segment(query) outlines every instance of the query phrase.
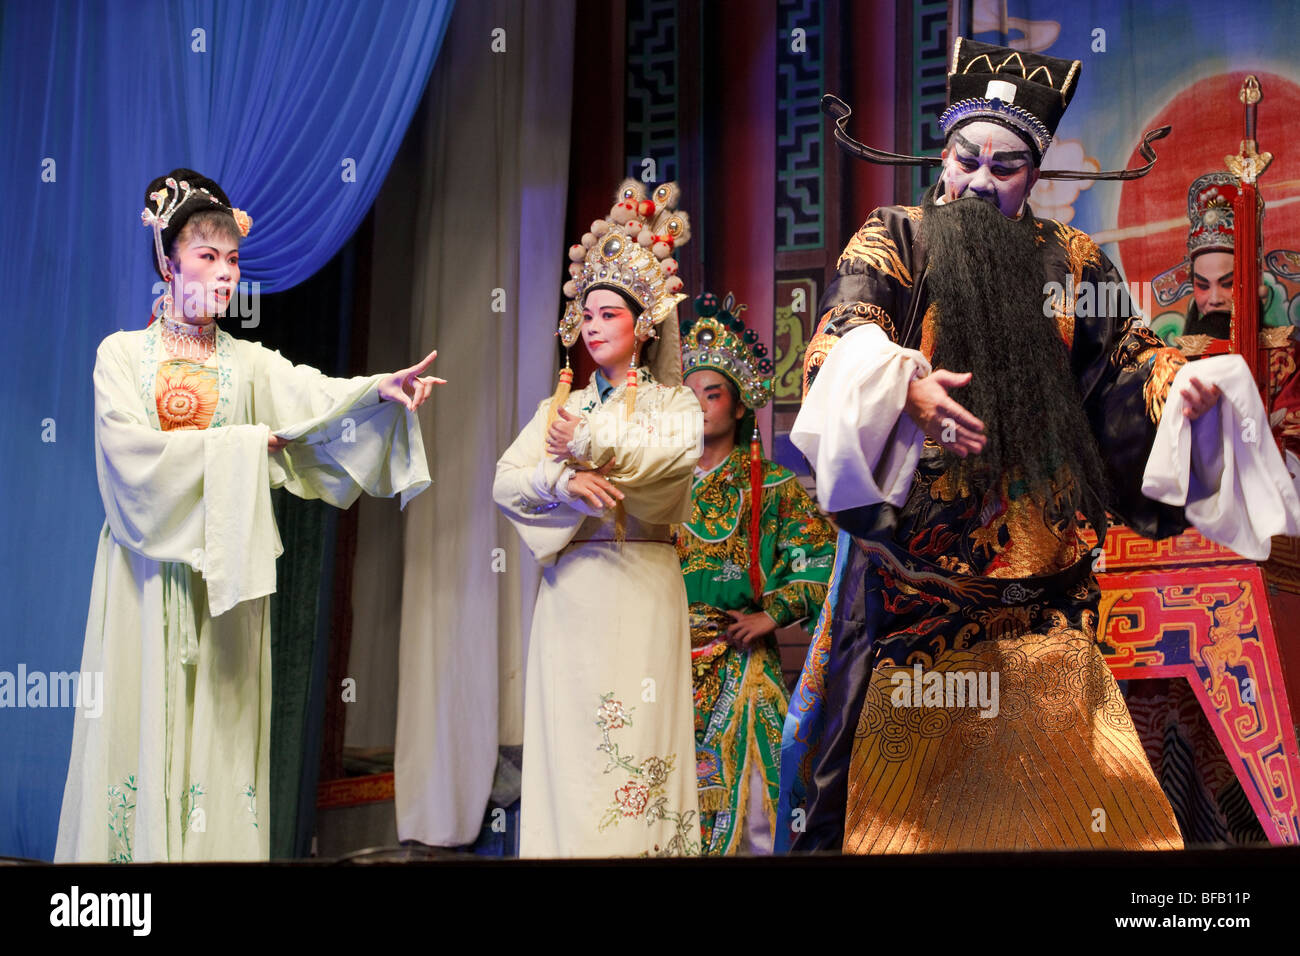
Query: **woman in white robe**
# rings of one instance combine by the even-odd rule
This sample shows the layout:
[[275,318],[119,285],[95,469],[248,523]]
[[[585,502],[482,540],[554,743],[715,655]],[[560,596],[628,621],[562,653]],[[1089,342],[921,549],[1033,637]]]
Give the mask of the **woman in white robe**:
[[[173,283],[173,303],[192,290],[182,319],[159,318],[145,330],[112,333],[99,346],[94,372],[95,464],[107,518],[99,536],[81,672],[103,674],[103,710],[97,717],[78,708],[55,860],[86,862],[264,860],[269,857],[269,771],[271,692],[269,595],[275,591],[275,558],[283,551],[271,509],[271,487],[346,508],[362,493],[401,497],[403,506],[430,483],[415,409],[438,380],[418,377],[431,360],[395,374],[337,380],[217,329],[213,319],[238,281],[237,246],[248,220],[232,234],[229,204],[216,185],[192,173],[195,185],[210,184],[206,211],[183,232],[184,199],[173,204],[171,230],[160,229],[159,271]],[[162,202],[179,199],[187,171],[179,169]],[[185,344],[203,341],[209,346],[194,353]]]
[[[521,857],[696,856],[700,848],[688,616],[683,578],[669,536],[669,525],[689,518],[691,480],[700,452],[701,410],[689,388],[658,384],[646,366],[635,370],[634,412],[627,415],[626,384],[613,388],[634,360],[632,313],[619,293],[600,288],[586,295],[582,336],[600,368],[585,389],[568,396],[552,424],[549,398],[499,461],[493,497],[544,570],[534,613],[527,661],[521,805]],[[657,346],[678,364],[675,338]]]

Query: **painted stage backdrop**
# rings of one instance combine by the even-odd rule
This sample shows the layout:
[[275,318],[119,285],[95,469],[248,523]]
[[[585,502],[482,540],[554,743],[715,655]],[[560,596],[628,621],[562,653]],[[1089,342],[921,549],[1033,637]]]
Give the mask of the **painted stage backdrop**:
[[[1300,65],[1294,54],[1300,7],[1290,2],[1225,3],[1220,0],[1054,3],[1037,0],[978,0],[969,6],[968,31],[974,38],[1082,61],[1078,90],[1043,167],[1114,169],[1143,163],[1135,147],[1145,130],[1169,124],[1172,133],[1154,145],[1160,159],[1147,177],[1129,182],[1040,182],[1030,200],[1036,213],[1069,223],[1093,236],[1122,271],[1138,306],[1165,339],[1209,329],[1188,327],[1187,318],[1196,298],[1188,253],[1191,205],[1203,223],[1223,225],[1224,204],[1235,196],[1234,181],[1203,178],[1227,172],[1225,157],[1238,154],[1244,134],[1244,107],[1238,96],[1247,74],[1256,76],[1262,91],[1255,139],[1274,160],[1258,182],[1264,210],[1261,327],[1273,344],[1282,344],[1300,316],[1300,157],[1288,136],[1300,114]],[[1128,698],[1146,748],[1189,845],[1209,843],[1297,842],[1295,743],[1281,696],[1283,681],[1274,640],[1292,637],[1295,625],[1274,615],[1270,626],[1259,570],[1247,564],[1176,573],[1177,588],[1162,574],[1103,574],[1103,619],[1111,623],[1102,642],[1116,676],[1129,679]],[[1140,633],[1125,605],[1145,590],[1168,647],[1138,667],[1124,667],[1125,635]],[[1198,272],[1214,276],[1225,264],[1198,259]],[[1213,298],[1201,293],[1201,307],[1213,309]],[[1232,646],[1233,661],[1214,656]],[[1196,666],[1179,668],[1180,656]]]
[[1261,327],[1294,325],[1300,314],[1300,150],[1292,147],[1288,133],[1300,112],[1300,66],[1293,43],[1300,28],[1300,6],[1284,0],[1225,3],[1220,0],[1159,0],[1139,3],[1102,0],[1065,4],[1035,0],[977,0],[971,6],[969,34],[977,39],[1081,61],[1082,71],[1076,95],[1045,158],[1044,168],[1119,168],[1143,163],[1135,148],[1144,130],[1170,124],[1172,133],[1154,145],[1160,160],[1145,179],[1115,183],[1041,181],[1030,200],[1037,214],[1062,220],[1092,235],[1121,270],[1157,333],[1167,338],[1181,333],[1193,298],[1187,255],[1189,187],[1202,175],[1226,171],[1224,158],[1238,152],[1243,134],[1243,107],[1237,97],[1244,77],[1255,74],[1264,94],[1258,108],[1258,148],[1273,153],[1273,163],[1259,181],[1265,208],[1262,244],[1267,292],[1261,313]]

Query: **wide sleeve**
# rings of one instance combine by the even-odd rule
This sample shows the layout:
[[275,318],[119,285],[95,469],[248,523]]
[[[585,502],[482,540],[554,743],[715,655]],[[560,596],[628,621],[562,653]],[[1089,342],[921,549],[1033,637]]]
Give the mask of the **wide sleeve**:
[[498,461],[493,488],[493,501],[515,528],[526,546],[540,564],[550,564],[572,539],[588,512],[579,508],[579,503],[565,493],[564,486],[571,471],[545,454],[545,437],[550,398],[540,404],[532,419]]
[[153,429],[138,389],[138,358],[126,333],[116,333],[99,346],[93,375],[95,415],[94,430],[98,481],[110,531],[119,545],[156,561],[187,563],[202,573],[207,585],[210,611],[216,617],[237,604],[275,591],[275,558],[283,551],[272,516],[269,490],[267,452],[269,429],[263,424],[164,432]]
[[812,616],[824,601],[835,555],[836,534],[792,474],[789,479],[775,486],[770,493],[776,507],[776,527],[774,560],[765,580],[761,607],[781,627]]
[[[1189,521],[1208,538],[1230,548],[1252,561],[1267,560],[1273,535],[1300,535],[1300,495],[1275,442],[1264,426],[1265,408],[1244,359],[1236,354],[1208,357],[1180,370],[1173,381],[1143,477],[1143,491],[1152,498],[1184,508]],[[1222,396],[1215,406],[1193,422],[1184,415],[1182,393],[1193,373],[1204,385],[1218,387]]]
[[921,211],[914,207],[888,207],[874,211],[846,246],[838,260],[836,274],[819,303],[817,331],[804,354],[804,400],[790,434],[792,442],[805,455],[816,478],[818,503],[831,514],[888,503],[900,506],[906,498],[925,437],[904,412],[909,382],[930,373],[930,363],[904,339],[915,287],[913,236]]
[[402,507],[431,484],[418,417],[398,402],[381,401],[377,390],[383,374],[335,379],[307,365],[295,365],[276,352],[248,342],[240,343],[252,376],[252,416],[290,443],[269,456],[272,487],[284,487],[297,497],[324,500],[337,507],[349,507],[362,492],[379,498],[400,495]]
[[593,465],[605,469],[606,477],[626,495],[622,503],[628,514],[651,524],[671,524],[689,520],[691,513],[691,481],[702,450],[702,410],[693,392],[684,386],[671,387],[651,384],[655,396],[639,399],[637,408],[630,420],[625,417],[621,401],[615,398],[584,416],[590,436],[589,455]]
[[1076,286],[1094,291],[1092,308],[1082,308],[1082,297],[1076,305],[1071,347],[1071,364],[1110,484],[1109,510],[1139,534],[1155,539],[1179,534],[1188,526],[1182,509],[1154,501],[1142,493],[1142,477],[1173,377],[1186,361],[1177,349],[1167,347],[1141,320],[1114,265],[1093,245],[1088,252],[1089,265],[1081,270]]
[[906,501],[925,435],[904,411],[911,380],[930,374],[930,364],[919,351],[903,348],[889,340],[879,324],[867,324],[851,329],[827,357],[804,400],[790,432],[791,442],[806,456],[815,473],[818,499],[824,512],[835,513],[886,502],[899,507]]

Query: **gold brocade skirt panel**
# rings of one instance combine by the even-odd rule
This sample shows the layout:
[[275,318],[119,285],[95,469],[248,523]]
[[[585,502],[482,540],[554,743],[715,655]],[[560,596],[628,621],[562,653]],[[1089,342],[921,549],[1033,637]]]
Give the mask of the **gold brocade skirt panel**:
[[924,670],[884,663],[873,672],[856,732],[849,771],[844,853],[889,853],[1050,849],[1182,849],[1183,843],[1174,814],[1152,771],[1118,687],[1091,635],[1075,627],[1061,627],[939,652]]

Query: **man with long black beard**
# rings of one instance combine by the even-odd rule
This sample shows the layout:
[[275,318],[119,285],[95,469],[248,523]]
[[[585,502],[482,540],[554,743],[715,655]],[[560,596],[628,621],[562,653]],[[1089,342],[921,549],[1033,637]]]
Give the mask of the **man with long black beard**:
[[[1035,217],[1026,202],[1044,152],[1074,90],[1081,64],[959,40],[951,66],[942,180],[921,206],[878,208],[846,247],[821,304],[819,329],[805,356],[805,402],[790,436],[816,469],[818,498],[842,528],[835,579],[787,720],[782,782],[791,792],[793,849],[865,853],[1034,848],[1178,848],[1178,825],[1143,753],[1123,700],[1095,642],[1099,594],[1080,516],[1104,530],[1108,510],[1145,535],[1164,538],[1187,527],[1183,511],[1142,496],[1143,471],[1181,355],[1137,322],[1127,296],[1094,295],[1110,314],[1075,316],[1072,300],[1047,288],[1118,289],[1119,273],[1088,236],[1064,224]],[[1189,419],[1215,404],[1219,393],[1193,380],[1180,392]]]

